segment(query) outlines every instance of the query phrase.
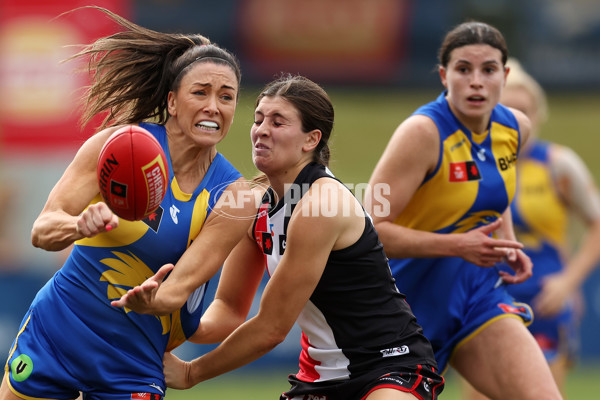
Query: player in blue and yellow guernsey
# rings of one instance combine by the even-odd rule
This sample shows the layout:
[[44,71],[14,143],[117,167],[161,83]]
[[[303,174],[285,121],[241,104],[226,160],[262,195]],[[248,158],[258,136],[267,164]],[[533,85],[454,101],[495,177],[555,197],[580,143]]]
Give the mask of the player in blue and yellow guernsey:
[[[530,304],[534,310],[535,318],[529,329],[542,349],[559,387],[563,390],[568,371],[578,357],[579,345],[578,325],[580,317],[579,292],[582,284],[600,260],[600,194],[590,172],[581,158],[571,148],[539,139],[538,134],[540,128],[547,118],[547,103],[544,91],[531,75],[526,72],[517,60],[509,59],[507,63],[511,70],[501,97],[502,104],[521,110],[530,118],[532,125],[532,134],[517,163],[518,174],[517,189],[511,209],[517,239],[524,244],[524,251],[531,259],[534,266],[532,278],[518,284],[507,286],[508,292],[520,301]],[[579,218],[586,228],[576,249],[569,249],[570,220],[573,216]],[[464,397],[471,400],[485,398],[468,387]]]
[[[108,128],[103,129],[85,142],[52,191],[32,230],[32,243],[50,252],[73,246],[67,261],[35,296],[10,349],[0,394],[2,400],[27,399],[75,399],[82,393],[84,399],[105,400],[162,399],[166,390],[162,362],[164,352],[176,347],[197,331],[206,285],[250,225],[249,215],[255,214],[256,206],[225,201],[225,197],[234,198],[248,186],[238,171],[217,151],[216,146],[229,131],[236,107],[240,81],[239,63],[231,53],[211,44],[203,36],[165,34],[141,28],[104,9],[106,14],[126,29],[126,33],[99,39],[79,55],[93,55],[90,70],[104,72],[95,75],[87,102],[89,118],[98,112],[109,111]],[[158,139],[167,156],[169,176],[166,194],[159,208],[144,220],[134,222],[120,219],[100,200],[96,169],[99,152],[108,137],[121,126],[151,119],[157,123],[138,123]],[[110,304],[130,289],[142,283],[165,264],[176,264],[164,287],[172,287],[168,302],[150,316]]]
[[[506,43],[501,33],[489,24],[468,21],[457,26],[446,35],[439,52],[439,75],[446,90],[434,101],[421,107],[398,127],[373,173],[364,203],[373,217],[398,287],[403,292],[426,336],[432,344],[441,371],[450,364],[471,384],[490,397],[500,399],[561,399],[560,394],[541,351],[525,325],[531,321],[531,310],[527,305],[513,301],[502,283],[519,283],[530,277],[532,272],[531,260],[520,250],[523,245],[515,240],[509,206],[514,196],[517,181],[516,160],[530,132],[530,122],[522,112],[497,104],[508,72]],[[501,271],[496,265],[506,259],[512,272]]]

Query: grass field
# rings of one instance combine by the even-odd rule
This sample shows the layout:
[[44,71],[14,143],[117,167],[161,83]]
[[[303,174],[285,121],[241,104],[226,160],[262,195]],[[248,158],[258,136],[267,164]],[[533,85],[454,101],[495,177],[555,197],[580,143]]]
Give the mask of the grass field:
[[[359,92],[342,89],[328,90],[335,106],[336,122],[331,143],[332,156],[331,169],[342,181],[353,184],[366,183],[378,159],[397,125],[420,105],[433,99],[439,92],[433,91],[412,92],[373,90]],[[562,143],[572,148],[581,155],[596,178],[600,183],[600,159],[597,155],[600,144],[600,133],[596,131],[600,125],[600,96],[561,93],[549,95],[550,118],[544,126],[541,134],[542,138]],[[254,400],[277,399],[280,392],[288,388],[286,378],[287,374],[294,371],[295,366],[275,371],[263,371],[258,373],[247,365],[239,372],[233,372],[204,383],[188,391],[169,390],[167,396],[169,400],[213,399],[239,399]],[[253,119],[253,105],[258,89],[244,89],[232,130],[219,148],[247,177],[257,173],[251,161],[249,132]],[[571,375],[567,384],[567,395],[569,399],[582,400],[595,399],[600,391],[600,363],[593,365],[579,366]],[[451,371],[447,377],[447,386],[441,398],[447,400],[461,399],[455,375]]]
[[[288,388],[286,377],[288,371],[265,371],[261,374],[251,373],[239,373],[233,372],[200,384],[191,389],[184,391],[169,389],[166,396],[166,400],[192,400],[209,399],[232,400],[236,399],[253,400],[276,400],[281,392]],[[566,399],[573,400],[595,400],[600,392],[600,366],[581,366],[572,372],[567,382],[566,391]],[[440,400],[457,400],[461,399],[459,384],[455,375],[451,372],[446,378],[446,387],[440,396]]]

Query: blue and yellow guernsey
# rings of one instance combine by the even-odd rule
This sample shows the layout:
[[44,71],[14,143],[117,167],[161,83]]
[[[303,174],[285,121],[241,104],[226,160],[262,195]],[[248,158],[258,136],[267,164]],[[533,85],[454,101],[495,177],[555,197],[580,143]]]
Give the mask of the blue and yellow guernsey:
[[568,208],[557,192],[549,164],[549,155],[550,143],[538,140],[531,147],[523,158],[519,162],[519,174],[517,194],[511,208],[517,239],[525,245],[525,252],[530,256],[535,267],[535,273],[532,278],[518,285],[509,285],[508,290],[517,298],[528,302],[540,291],[543,277],[562,270],[567,246],[568,218]]
[[395,222],[400,225],[419,230],[444,233],[452,233],[465,232],[482,225],[487,224],[498,218],[505,210],[514,196],[516,184],[516,172],[514,167],[519,147],[519,136],[517,123],[512,113],[501,105],[493,110],[489,130],[481,134],[468,131],[452,113],[443,94],[436,101],[420,108],[414,113],[428,116],[435,122],[440,134],[440,155],[436,169],[425,180]]
[[[501,216],[513,199],[517,183],[516,162],[520,144],[520,135],[518,123],[511,111],[500,104],[493,109],[487,131],[480,134],[475,133],[466,128],[451,111],[444,92],[434,101],[419,108],[414,114],[427,116],[436,124],[440,137],[439,159],[435,170],[425,178],[406,207],[394,222],[399,225],[418,230],[447,234],[462,233],[492,222]],[[444,370],[454,348],[464,339],[488,321],[509,310],[517,311],[524,319],[528,319],[529,310],[515,305],[504,289],[500,293],[493,288],[499,276],[494,268],[481,268],[456,257],[422,258],[390,259],[389,263],[400,291],[406,294],[407,300],[434,349],[440,370]]]
[[[142,315],[127,309],[113,307],[110,302],[153,275],[163,264],[176,263],[198,234],[216,202],[227,185],[242,176],[221,154],[217,154],[200,185],[191,193],[183,193],[174,177],[164,125],[141,124],[158,139],[166,153],[169,166],[169,184],[164,199],[157,211],[142,221],[133,222],[121,219],[117,229],[77,241],[66,263],[38,294],[31,307],[31,320],[52,338],[54,348],[80,354],[80,361],[72,361],[73,357],[64,358],[66,370],[79,373],[88,380],[98,364],[97,374],[114,373],[114,381],[106,376],[98,376],[100,380],[115,382],[115,389],[128,380],[145,379],[164,387],[162,367],[163,353],[179,345],[197,329],[203,307],[204,287],[197,290],[180,311],[164,316]],[[35,319],[35,315],[54,316],[41,320]],[[198,259],[198,268],[202,268],[202,260]],[[93,202],[100,201],[99,195]]]

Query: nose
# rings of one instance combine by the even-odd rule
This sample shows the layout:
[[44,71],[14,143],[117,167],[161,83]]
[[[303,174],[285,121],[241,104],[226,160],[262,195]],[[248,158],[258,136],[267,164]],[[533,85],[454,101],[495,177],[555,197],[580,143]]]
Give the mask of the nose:
[[267,125],[265,121],[264,121],[259,124],[255,124],[254,127],[254,133],[258,136],[266,136],[269,134],[269,130]]
[[473,87],[479,88],[482,87],[482,76],[480,72],[476,70],[476,71],[473,72],[470,85]]
[[210,114],[210,115],[214,115],[219,113],[218,103],[218,99],[216,95],[212,95],[207,97],[206,102],[204,105],[204,111]]

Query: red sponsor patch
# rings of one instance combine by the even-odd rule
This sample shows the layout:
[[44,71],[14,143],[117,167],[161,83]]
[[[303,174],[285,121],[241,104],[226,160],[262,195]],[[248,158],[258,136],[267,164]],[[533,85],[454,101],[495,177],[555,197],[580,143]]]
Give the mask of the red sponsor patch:
[[132,393],[131,396],[131,400],[161,400],[162,396],[158,394],[152,393],[143,393],[139,392],[141,393]]
[[503,311],[507,313],[518,314],[522,314],[526,313],[527,310],[523,306],[517,307],[508,304],[502,303],[498,304],[498,305]]
[[473,161],[465,161],[461,162],[451,162],[450,165],[449,182],[461,182],[477,180],[481,179],[481,175],[477,166],[477,164]]

